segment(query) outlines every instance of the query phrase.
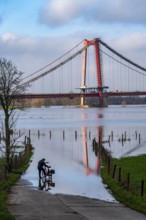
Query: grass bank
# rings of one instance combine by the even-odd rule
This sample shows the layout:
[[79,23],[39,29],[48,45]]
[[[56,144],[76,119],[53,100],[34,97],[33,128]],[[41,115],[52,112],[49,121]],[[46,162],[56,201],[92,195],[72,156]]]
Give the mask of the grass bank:
[[10,189],[16,182],[25,171],[29,165],[29,162],[32,155],[32,153],[30,153],[27,157],[26,159],[22,165],[19,169],[16,169],[12,172],[7,174],[6,180],[0,181],[0,219],[5,220],[14,220],[14,218],[8,210],[7,207],[7,199],[8,193]]
[[[146,162],[146,155],[140,155],[142,156],[137,156],[124,158],[120,159],[112,159],[111,163],[115,166],[116,164],[116,171],[109,174],[108,170],[106,166],[103,167],[101,171],[103,181],[111,191],[116,199],[122,203],[129,207],[145,214],[146,214]],[[142,179],[144,183],[143,194],[141,197],[141,187]],[[119,170],[123,170],[122,171],[120,175],[120,182],[119,180],[119,176],[118,172]],[[126,179],[128,175],[128,180],[126,180]]]

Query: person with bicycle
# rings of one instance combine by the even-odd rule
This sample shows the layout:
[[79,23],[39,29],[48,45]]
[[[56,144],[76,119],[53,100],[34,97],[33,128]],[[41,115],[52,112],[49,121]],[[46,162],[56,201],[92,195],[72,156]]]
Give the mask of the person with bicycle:
[[45,168],[46,166],[49,170],[50,166],[47,165],[45,161],[45,158],[44,158],[42,159],[38,162],[38,164],[39,178],[41,178],[41,170],[44,174],[45,176],[46,174]]

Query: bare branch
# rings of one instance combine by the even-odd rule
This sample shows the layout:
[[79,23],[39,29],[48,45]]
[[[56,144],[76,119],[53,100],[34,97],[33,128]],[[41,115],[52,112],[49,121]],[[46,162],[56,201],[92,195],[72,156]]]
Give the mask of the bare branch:
[[13,152],[14,154],[14,144],[16,140],[12,138],[11,133],[11,131],[14,127],[17,120],[19,116],[20,115],[15,112],[16,107],[22,108],[23,106],[23,101],[20,99],[14,99],[14,96],[17,95],[21,94],[25,92],[27,88],[27,86],[19,86],[21,82],[23,74],[23,72],[17,70],[16,66],[10,61],[9,61],[5,58],[1,58],[0,61],[0,104],[2,107],[4,111],[4,118],[0,117],[0,121],[3,134],[3,139],[5,146],[5,156],[7,163],[8,169],[10,169],[10,157]]

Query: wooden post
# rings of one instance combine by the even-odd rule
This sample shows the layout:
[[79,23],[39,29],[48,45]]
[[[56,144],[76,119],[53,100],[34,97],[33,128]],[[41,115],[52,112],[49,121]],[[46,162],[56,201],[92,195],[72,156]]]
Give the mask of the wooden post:
[[77,139],[77,131],[75,131],[75,139]]
[[141,197],[145,196],[144,195],[144,180],[142,180],[141,183]]
[[123,133],[122,135],[122,145],[123,147],[124,138],[123,137]]
[[140,140],[141,138],[140,137],[140,133],[139,136],[139,146],[141,142]]
[[116,165],[115,163],[114,168],[112,178],[115,178],[116,169]]
[[113,131],[111,131],[111,141],[113,141]]
[[110,134],[109,137],[108,141],[110,144]]
[[65,131],[63,131],[63,141],[65,138]]
[[124,140],[126,141],[126,130],[124,134],[125,134]]
[[51,140],[52,133],[51,135],[51,131],[49,131],[50,138]]
[[108,156],[108,174],[110,174],[110,164],[111,166],[110,162],[110,158]]
[[25,136],[25,141],[24,139],[25,146],[27,143],[27,136]]

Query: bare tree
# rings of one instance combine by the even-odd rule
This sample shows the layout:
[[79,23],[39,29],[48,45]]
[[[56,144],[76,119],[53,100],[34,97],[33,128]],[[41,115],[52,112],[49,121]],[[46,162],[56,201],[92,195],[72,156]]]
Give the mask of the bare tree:
[[23,72],[17,70],[16,66],[10,61],[9,61],[5,58],[0,58],[0,104],[4,112],[4,118],[1,122],[1,125],[3,129],[3,136],[5,148],[5,153],[6,165],[9,171],[11,170],[11,166],[10,159],[13,149],[13,145],[11,139],[11,133],[15,123],[18,117],[15,110],[17,105],[21,109],[23,105],[23,100],[19,99],[17,95],[24,93],[26,90],[26,86],[20,86],[20,84],[22,80]]

